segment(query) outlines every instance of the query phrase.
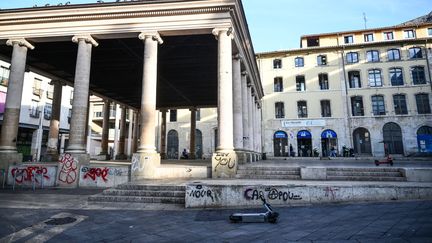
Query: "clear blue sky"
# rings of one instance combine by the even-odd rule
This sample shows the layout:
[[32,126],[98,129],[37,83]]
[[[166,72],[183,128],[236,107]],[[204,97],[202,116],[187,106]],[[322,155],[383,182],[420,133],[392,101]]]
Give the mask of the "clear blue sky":
[[[394,25],[426,14],[432,11],[432,0],[243,0],[243,4],[245,9],[254,46],[256,52],[259,52],[299,48],[300,35],[359,29],[364,29],[363,13],[366,14],[368,28],[374,28]],[[47,4],[53,4],[55,5],[69,1],[73,4],[88,3],[96,3],[98,0],[0,0],[0,8],[3,9],[27,7],[31,7],[35,5],[41,6]],[[104,2],[113,2],[116,0],[104,0]]]

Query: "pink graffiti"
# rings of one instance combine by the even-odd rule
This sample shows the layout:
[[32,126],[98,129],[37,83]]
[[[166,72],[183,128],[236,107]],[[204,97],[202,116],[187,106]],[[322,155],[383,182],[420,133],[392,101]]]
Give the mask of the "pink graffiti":
[[97,177],[101,177],[105,182],[108,181],[106,177],[108,174],[109,168],[91,168],[89,171],[88,170],[84,176],[84,180],[85,179],[88,177],[90,177],[93,181],[96,180]]
[[65,154],[60,158],[59,162],[63,165],[62,166],[59,173],[59,180],[68,184],[71,184],[75,182],[77,175],[77,161],[73,158],[71,154]]
[[[12,177],[15,178],[16,183],[22,183],[25,181],[32,181],[33,179],[33,170],[37,176],[38,175],[42,174],[44,178],[49,180],[51,178],[47,175],[48,171],[46,167],[38,166],[28,166],[30,167],[22,168],[13,168],[11,171]],[[39,182],[36,175],[34,179],[36,183],[40,183]]]

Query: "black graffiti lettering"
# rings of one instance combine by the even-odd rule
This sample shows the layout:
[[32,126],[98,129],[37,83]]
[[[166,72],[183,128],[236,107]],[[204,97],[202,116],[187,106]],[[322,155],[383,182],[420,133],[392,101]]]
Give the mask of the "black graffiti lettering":
[[232,169],[235,167],[236,161],[233,159],[229,157],[229,153],[216,153],[215,160],[217,161],[217,165],[215,167],[214,171],[216,171],[219,166],[226,166],[229,168],[227,169]]
[[268,200],[278,200],[282,201],[295,200],[302,200],[302,197],[293,193],[289,191],[280,191],[275,188],[266,188],[265,190],[263,191],[255,189],[246,189],[244,193],[244,197],[248,200],[259,200],[261,196],[265,197],[264,195],[264,191],[268,194],[267,195]]
[[212,191],[209,189],[210,190],[200,189],[202,188],[201,186],[199,190],[198,187],[197,185],[197,188],[198,190],[192,190],[189,194],[190,197],[193,197],[198,199],[208,197],[209,199],[210,197],[213,203],[214,201],[214,199]]

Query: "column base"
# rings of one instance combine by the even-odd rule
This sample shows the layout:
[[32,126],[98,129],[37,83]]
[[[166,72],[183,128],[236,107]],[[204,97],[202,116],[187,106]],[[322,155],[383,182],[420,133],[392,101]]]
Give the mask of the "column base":
[[134,153],[132,158],[131,169],[131,180],[134,181],[142,179],[156,179],[157,175],[156,174],[156,168],[160,166],[160,160],[161,162],[160,154],[159,154],[155,152],[151,153],[148,152],[144,153]]
[[238,164],[244,164],[248,162],[248,153],[246,151],[242,150],[235,150],[235,151],[237,155]]
[[13,152],[6,152],[0,151],[0,169],[5,169],[7,172],[9,165],[14,164],[22,163],[23,156],[21,153]]
[[42,155],[41,161],[46,162],[58,162],[59,160],[59,154],[57,153],[48,153],[43,156]]
[[234,178],[236,174],[237,170],[238,162],[237,154],[235,151],[231,150],[220,150],[213,154],[212,159],[212,178]]
[[109,154],[100,154],[95,156],[94,155],[94,159],[95,159],[99,161],[103,161],[110,160],[110,158]]
[[90,161],[90,155],[86,153],[65,153],[60,156],[56,181],[58,186],[61,187],[74,188],[78,187],[79,183],[80,167],[82,165],[89,165]]

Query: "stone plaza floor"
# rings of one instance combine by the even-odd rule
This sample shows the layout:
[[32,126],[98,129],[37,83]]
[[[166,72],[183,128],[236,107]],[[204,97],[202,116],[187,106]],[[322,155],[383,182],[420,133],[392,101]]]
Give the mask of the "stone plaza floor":
[[[0,242],[432,242],[432,201],[405,201],[346,204],[331,204],[291,207],[277,207],[276,211],[280,213],[278,224],[260,223],[229,223],[228,216],[234,212],[261,212],[263,208],[233,209],[185,209],[175,205],[148,204],[139,206],[134,204],[88,205],[86,201],[87,196],[97,192],[97,190],[73,189],[42,190],[34,192],[25,189],[15,192],[0,190]],[[44,197],[52,197],[44,202]],[[58,199],[54,204],[53,198]]]

